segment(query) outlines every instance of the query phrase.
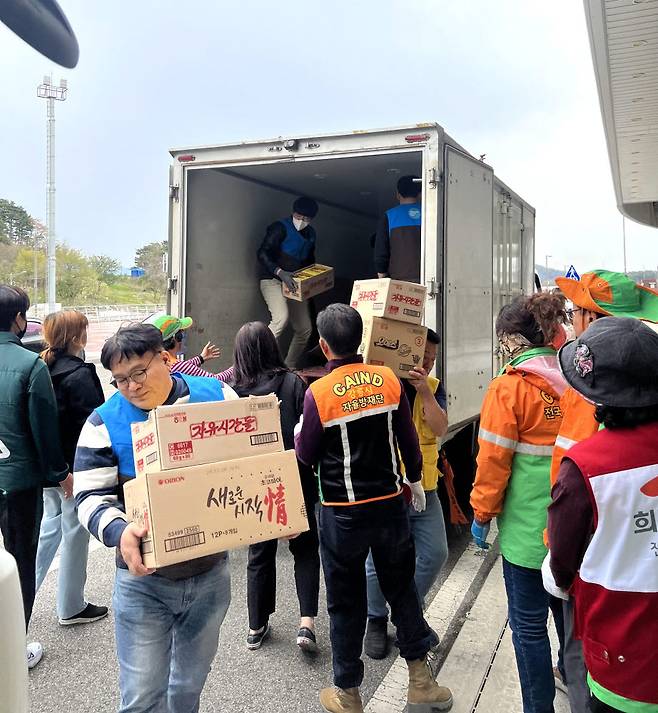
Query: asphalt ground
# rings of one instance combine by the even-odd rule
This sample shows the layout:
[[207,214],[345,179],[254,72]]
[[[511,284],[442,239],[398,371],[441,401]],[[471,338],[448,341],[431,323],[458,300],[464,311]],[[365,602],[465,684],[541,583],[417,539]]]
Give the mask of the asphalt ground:
[[[297,713],[320,710],[317,697],[319,689],[331,684],[331,655],[324,589],[322,584],[316,632],[320,651],[314,656],[305,655],[296,646],[295,639],[299,621],[293,574],[293,561],[286,544],[281,542],[278,557],[277,611],[271,619],[272,634],[259,651],[251,652],[246,649],[247,622],[246,601],[246,549],[231,552],[232,602],[221,631],[220,646],[202,696],[200,713],[276,712]],[[55,610],[57,570],[53,570],[47,576],[37,596],[28,639],[42,642],[45,651],[43,661],[30,672],[30,698],[32,713],[103,713],[117,710],[119,697],[112,613],[105,620],[75,627],[60,627]],[[86,596],[92,603],[111,606],[114,571],[113,552],[95,545],[89,556]],[[365,658],[366,672],[362,692],[364,702],[368,701],[388,671],[396,656],[396,650],[392,649],[388,657],[380,662]],[[440,588],[469,540],[466,532],[453,532],[449,534],[450,558],[426,601],[441,595]]]

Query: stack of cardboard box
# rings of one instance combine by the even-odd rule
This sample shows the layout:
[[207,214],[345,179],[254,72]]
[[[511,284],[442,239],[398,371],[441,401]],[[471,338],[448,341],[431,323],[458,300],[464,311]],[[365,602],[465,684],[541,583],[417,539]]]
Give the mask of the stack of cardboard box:
[[359,352],[363,355],[365,363],[388,366],[401,378],[407,378],[410,369],[422,364],[428,330],[421,326],[426,298],[426,288],[418,284],[383,278],[384,279],[360,280],[354,282],[350,304],[362,315],[364,327],[362,343]]
[[283,450],[278,399],[273,395],[228,401],[166,406],[155,409],[147,421],[132,424],[133,447],[136,477],[123,486],[128,519],[146,527],[149,533],[142,539],[142,555],[145,566],[156,568],[265,540],[283,537],[308,530],[308,524],[295,453]]

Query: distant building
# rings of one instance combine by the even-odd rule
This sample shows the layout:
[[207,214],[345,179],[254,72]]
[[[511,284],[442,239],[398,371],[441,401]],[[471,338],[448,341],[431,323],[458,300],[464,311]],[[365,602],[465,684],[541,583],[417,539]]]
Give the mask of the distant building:
[[130,270],[130,277],[133,278],[139,278],[144,276],[145,272],[146,271],[142,268],[136,267],[132,267]]

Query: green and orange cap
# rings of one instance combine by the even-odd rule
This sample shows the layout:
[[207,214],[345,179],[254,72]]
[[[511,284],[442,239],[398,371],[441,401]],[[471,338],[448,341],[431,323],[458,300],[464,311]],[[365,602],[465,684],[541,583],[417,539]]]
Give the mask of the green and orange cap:
[[144,320],[144,323],[151,324],[161,331],[164,342],[171,338],[179,331],[186,330],[192,326],[193,322],[192,318],[188,317],[176,317],[163,313],[157,313]]
[[565,296],[578,307],[608,316],[635,318],[652,322],[658,322],[658,293],[635,282],[622,273],[603,270],[595,270],[583,274],[579,280],[563,277],[556,277],[555,282]]

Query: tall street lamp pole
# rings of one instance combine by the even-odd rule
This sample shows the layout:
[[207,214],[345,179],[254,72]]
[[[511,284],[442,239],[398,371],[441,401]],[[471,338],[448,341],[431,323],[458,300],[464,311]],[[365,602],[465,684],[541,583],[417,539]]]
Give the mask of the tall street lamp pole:
[[47,299],[49,312],[54,312],[56,308],[56,242],[55,219],[55,101],[64,101],[67,97],[67,81],[62,79],[59,86],[53,86],[51,76],[44,76],[43,83],[37,87],[37,97],[47,99],[47,174],[46,179],[48,244],[47,257]]

